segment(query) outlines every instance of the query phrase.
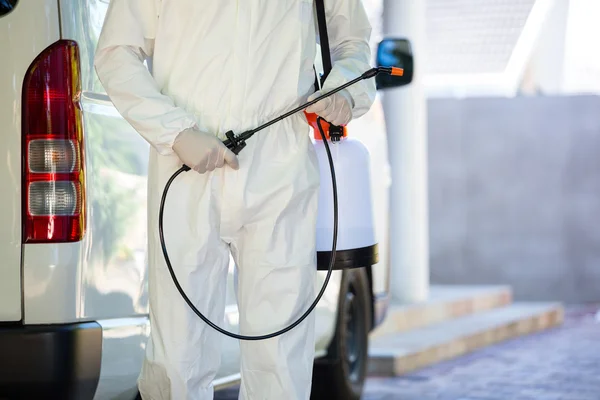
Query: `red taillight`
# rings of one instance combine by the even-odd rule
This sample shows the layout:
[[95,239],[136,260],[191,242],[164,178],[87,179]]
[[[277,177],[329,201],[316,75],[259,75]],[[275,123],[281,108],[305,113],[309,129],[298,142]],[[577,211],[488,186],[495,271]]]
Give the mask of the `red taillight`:
[[83,129],[82,113],[79,100],[80,94],[80,67],[78,46],[75,42],[61,40],[44,50],[34,61],[25,75],[23,90],[23,118],[22,122],[23,144],[23,242],[28,243],[72,242],[81,240],[85,232],[85,195]]

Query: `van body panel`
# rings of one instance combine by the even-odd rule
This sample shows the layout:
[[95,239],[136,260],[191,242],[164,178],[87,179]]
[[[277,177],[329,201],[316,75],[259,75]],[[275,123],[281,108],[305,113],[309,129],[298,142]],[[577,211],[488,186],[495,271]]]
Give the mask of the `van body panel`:
[[0,268],[0,321],[20,321],[22,316],[21,250],[22,246],[21,209],[21,104],[23,79],[29,66],[38,54],[59,38],[58,9],[56,0],[41,0],[37,1],[20,1],[12,11],[0,18],[0,52],[3,56],[0,66],[0,157],[2,164],[0,171],[0,180],[3,184],[0,212],[0,253],[2,257],[2,264]]

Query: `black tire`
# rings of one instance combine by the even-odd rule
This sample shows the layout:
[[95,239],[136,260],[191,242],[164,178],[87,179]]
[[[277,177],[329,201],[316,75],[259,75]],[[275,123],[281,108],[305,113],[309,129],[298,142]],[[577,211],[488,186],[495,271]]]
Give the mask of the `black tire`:
[[368,277],[364,268],[345,270],[342,278],[335,334],[329,347],[327,356],[315,361],[311,396],[311,400],[357,400],[361,398],[367,373],[369,333],[371,326],[371,298]]

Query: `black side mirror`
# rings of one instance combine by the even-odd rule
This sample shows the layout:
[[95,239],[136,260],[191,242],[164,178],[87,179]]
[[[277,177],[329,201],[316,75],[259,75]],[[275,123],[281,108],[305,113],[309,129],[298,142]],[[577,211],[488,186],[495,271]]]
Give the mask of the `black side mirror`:
[[0,17],[1,17],[11,12],[16,6],[16,4],[18,0],[0,0]]
[[383,74],[376,75],[376,85],[378,90],[403,86],[412,82],[414,67],[411,44],[409,40],[405,39],[400,39],[388,38],[381,41],[378,46],[377,55],[377,67],[396,67],[403,68],[404,72],[403,76],[394,76]]

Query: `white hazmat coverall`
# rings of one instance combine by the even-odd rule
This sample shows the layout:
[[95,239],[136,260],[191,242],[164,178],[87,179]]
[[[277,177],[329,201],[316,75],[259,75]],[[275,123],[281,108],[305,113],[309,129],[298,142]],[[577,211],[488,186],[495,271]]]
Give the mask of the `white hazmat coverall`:
[[[151,334],[138,384],[143,400],[206,400],[214,398],[212,383],[220,364],[220,335],[195,315],[176,290],[164,261],[158,234],[159,203],[166,181],[183,163],[172,150],[176,135],[192,126],[223,139],[228,129],[241,134],[303,103],[314,90],[313,62],[316,55],[317,29],[312,0],[111,0],[95,54],[95,68],[104,87],[118,111],[151,146],[148,177],[149,291]],[[315,298],[316,258],[316,223],[319,177],[318,161],[309,136],[309,126],[301,112],[254,135],[238,157],[239,170],[226,165],[204,173],[189,171],[180,175],[173,183],[165,206],[164,234],[175,274],[198,309],[219,326],[223,322],[230,251],[238,269],[238,298],[240,334],[261,335],[286,327],[303,313]],[[315,343],[313,315],[285,335],[262,341],[241,341],[241,399],[309,400]],[[334,67],[323,89],[333,88],[369,70],[370,52],[368,41],[372,30],[360,0],[325,0]],[[363,115],[374,101],[375,87],[372,79],[349,88],[346,94],[351,101],[353,118]],[[151,59],[150,70],[143,65],[144,59]]]

